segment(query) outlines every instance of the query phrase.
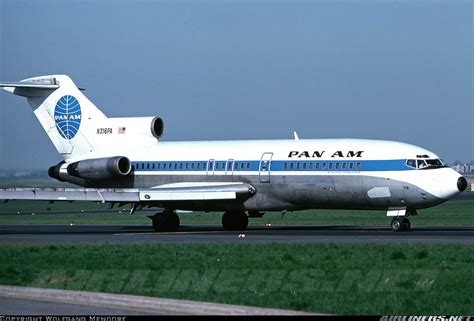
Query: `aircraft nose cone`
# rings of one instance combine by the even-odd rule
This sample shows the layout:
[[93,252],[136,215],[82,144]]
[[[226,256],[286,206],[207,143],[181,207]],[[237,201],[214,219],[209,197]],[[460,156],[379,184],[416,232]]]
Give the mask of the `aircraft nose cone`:
[[465,178],[461,176],[461,177],[458,178],[457,182],[457,186],[459,191],[462,192],[467,188],[467,182]]

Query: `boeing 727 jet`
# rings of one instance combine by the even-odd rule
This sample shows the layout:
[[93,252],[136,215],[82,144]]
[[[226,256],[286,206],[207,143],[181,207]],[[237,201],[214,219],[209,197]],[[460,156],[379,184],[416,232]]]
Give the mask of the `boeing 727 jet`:
[[158,207],[164,210],[151,217],[155,231],[176,231],[181,223],[175,210],[208,211],[224,212],[221,225],[228,230],[246,230],[249,218],[258,217],[269,211],[294,211],[310,209],[348,209],[383,210],[392,218],[391,227],[394,231],[410,230],[409,216],[417,215],[417,209],[427,208],[445,202],[467,188],[466,179],[449,167],[433,152],[413,145],[390,141],[351,139],[304,139],[276,140],[169,142],[160,141],[164,131],[164,121],[158,117],[107,118],[66,75],[51,75],[26,79],[19,82],[0,83],[0,87],[9,92],[26,98],[33,111],[63,160],[49,169],[48,175],[60,181],[73,183],[80,187],[48,189],[30,188],[0,190],[0,200],[97,201],[123,205],[131,203],[131,213],[143,207]]

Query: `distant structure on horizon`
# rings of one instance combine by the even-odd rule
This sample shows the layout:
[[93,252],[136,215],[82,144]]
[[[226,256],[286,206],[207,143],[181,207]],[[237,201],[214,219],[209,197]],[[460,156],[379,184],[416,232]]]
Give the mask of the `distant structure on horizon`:
[[470,164],[458,164],[450,166],[452,168],[458,172],[462,174],[474,174],[474,160],[472,160],[471,159]]

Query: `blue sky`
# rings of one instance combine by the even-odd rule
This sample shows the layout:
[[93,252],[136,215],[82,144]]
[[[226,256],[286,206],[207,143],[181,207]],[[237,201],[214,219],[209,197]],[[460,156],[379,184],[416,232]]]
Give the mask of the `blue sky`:
[[[347,137],[397,140],[428,148],[449,161],[474,159],[473,96],[472,1],[357,1],[247,1],[242,0],[136,1],[45,1],[0,0],[0,80],[17,80],[45,74],[65,73],[86,90],[86,95],[109,116],[162,116],[166,125],[165,140],[264,139],[290,138],[294,129],[303,138]],[[46,168],[61,160],[24,99],[0,92],[0,168]]]

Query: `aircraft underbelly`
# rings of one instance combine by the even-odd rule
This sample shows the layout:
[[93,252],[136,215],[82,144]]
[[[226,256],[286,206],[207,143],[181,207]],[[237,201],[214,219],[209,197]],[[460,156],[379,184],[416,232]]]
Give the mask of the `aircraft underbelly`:
[[[115,180],[112,182],[102,181],[100,188],[110,184],[121,187],[148,188],[165,184],[185,182],[240,182],[250,184],[256,188],[257,193],[242,203],[237,203],[230,205],[252,210],[271,210],[315,208],[366,208],[383,209],[391,207],[404,207],[414,201],[413,194],[405,195],[407,190],[400,181],[386,178],[361,175],[271,175],[271,182],[261,182],[259,175],[235,175],[231,176],[219,175],[206,176],[200,175],[135,175],[132,180],[130,177],[119,182]],[[410,185],[410,192],[417,191],[417,195],[421,195],[416,186]],[[218,204],[208,204],[214,209],[222,206]],[[189,207],[196,207],[189,203]],[[198,207],[202,209],[202,204]]]

